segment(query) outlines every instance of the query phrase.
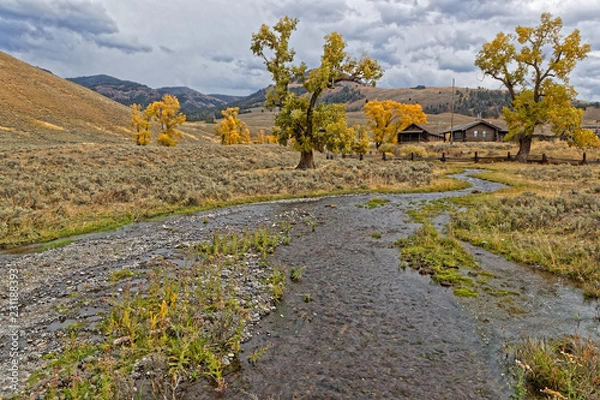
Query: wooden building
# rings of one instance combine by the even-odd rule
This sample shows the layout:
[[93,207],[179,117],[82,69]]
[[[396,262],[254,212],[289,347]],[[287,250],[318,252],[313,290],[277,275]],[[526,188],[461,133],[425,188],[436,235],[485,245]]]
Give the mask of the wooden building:
[[402,131],[398,132],[397,137],[397,144],[414,143],[424,142],[439,141],[443,141],[443,136],[431,132],[421,125],[417,124],[412,124],[406,128]]
[[[470,123],[458,125],[453,127],[452,130],[449,130],[439,133],[453,142],[494,142],[503,141],[505,136],[508,132],[507,130],[498,126],[483,120],[478,120]],[[450,133],[453,136],[450,138]]]

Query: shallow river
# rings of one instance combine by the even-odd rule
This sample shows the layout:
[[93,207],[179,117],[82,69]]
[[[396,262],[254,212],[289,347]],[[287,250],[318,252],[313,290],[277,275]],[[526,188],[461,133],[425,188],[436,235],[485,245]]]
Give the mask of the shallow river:
[[[373,399],[508,399],[512,393],[510,379],[507,375],[505,345],[513,343],[526,336],[551,337],[573,332],[598,339],[598,310],[595,303],[584,302],[581,292],[566,282],[508,262],[479,248],[468,246],[484,270],[494,274],[488,285],[495,289],[520,293],[501,298],[484,293],[477,299],[455,298],[451,290],[432,284],[429,277],[399,268],[399,251],[390,247],[398,238],[408,236],[420,226],[408,221],[407,210],[417,208],[425,201],[468,194],[474,190],[482,192],[497,190],[503,186],[463,175],[459,178],[467,180],[474,186],[466,190],[443,194],[371,195],[331,197],[303,202],[301,206],[314,215],[318,221],[316,227],[308,226],[294,237],[291,244],[278,249],[272,262],[288,266],[306,266],[299,283],[289,283],[284,300],[274,312],[260,324],[252,339],[245,344],[241,371],[227,377],[229,385],[220,395],[198,383],[187,388],[184,399]],[[358,207],[374,197],[388,199],[389,203],[374,209]],[[297,201],[260,205],[281,211],[287,207],[299,207]],[[253,365],[246,360],[254,350],[265,348],[265,354]],[[379,239],[371,237],[375,231],[381,235]],[[307,295],[313,301],[305,302]]]

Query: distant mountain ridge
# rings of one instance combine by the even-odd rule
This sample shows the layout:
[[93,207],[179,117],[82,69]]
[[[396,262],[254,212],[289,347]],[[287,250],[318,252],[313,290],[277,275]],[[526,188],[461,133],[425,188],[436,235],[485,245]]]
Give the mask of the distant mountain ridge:
[[166,94],[170,94],[176,96],[180,103],[182,112],[186,114],[192,114],[209,109],[216,109],[239,99],[239,97],[222,95],[206,95],[193,89],[186,87],[165,87],[154,89],[146,85],[135,82],[120,79],[107,75],[94,75],[90,76],[71,78],[66,78],[70,81],[90,89],[124,105],[129,106],[134,103],[140,104],[144,107],[153,102],[159,100]]
[[[345,84],[325,92],[319,101],[327,103],[342,103],[347,105],[348,111],[360,111],[366,102],[373,100],[392,100],[404,103],[420,104],[427,114],[455,113],[478,118],[501,118],[503,107],[510,107],[510,96],[506,90],[492,90],[483,88],[445,87],[428,87],[421,85],[410,88],[401,88],[385,89],[354,84]],[[69,78],[69,80],[99,93],[115,101],[128,106],[135,103],[145,106],[167,94],[175,95],[179,100],[182,112],[186,114],[189,120],[213,120],[221,117],[221,111],[227,107],[240,107],[241,113],[264,105],[269,87],[261,89],[247,96],[232,96],[216,94],[207,95],[187,87],[165,87],[154,89],[142,84],[105,75],[94,75],[85,77]],[[294,84],[291,90],[301,95],[305,91],[300,85]],[[578,101],[578,106],[584,109],[598,104]]]

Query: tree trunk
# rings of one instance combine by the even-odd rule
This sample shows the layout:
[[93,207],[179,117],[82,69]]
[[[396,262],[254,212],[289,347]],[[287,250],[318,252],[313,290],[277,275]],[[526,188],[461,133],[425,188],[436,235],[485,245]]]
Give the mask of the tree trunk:
[[531,149],[532,139],[532,135],[523,135],[519,140],[519,146],[520,144],[519,150],[515,158],[515,160],[522,163],[526,163],[527,162],[527,158],[529,154]]
[[303,170],[316,168],[314,161],[313,153],[312,150],[308,152],[300,152],[301,156],[300,161],[296,169],[303,169]]

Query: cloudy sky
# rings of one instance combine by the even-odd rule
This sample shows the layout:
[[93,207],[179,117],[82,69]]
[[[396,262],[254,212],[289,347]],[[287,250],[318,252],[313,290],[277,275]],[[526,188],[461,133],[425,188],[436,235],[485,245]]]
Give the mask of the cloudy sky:
[[574,71],[570,80],[583,100],[600,101],[600,8],[595,0],[229,0],[0,0],[0,49],[31,64],[46,68],[63,78],[104,74],[153,86],[187,86],[204,93],[247,95],[270,84],[270,77],[260,59],[254,56],[249,49],[252,34],[264,23],[272,25],[285,15],[299,18],[301,22],[291,38],[297,61],[305,60],[310,67],[318,64],[324,36],[333,31],[340,32],[348,44],[348,51],[357,57],[364,53],[379,60],[386,72],[378,86],[387,88],[416,86],[450,86],[454,77],[457,86],[501,88],[498,82],[484,77],[474,65],[474,59],[482,44],[492,39],[498,31],[512,32],[517,25],[536,26],[543,11],[563,18],[565,34],[579,28],[584,41],[592,45],[592,52]]

